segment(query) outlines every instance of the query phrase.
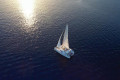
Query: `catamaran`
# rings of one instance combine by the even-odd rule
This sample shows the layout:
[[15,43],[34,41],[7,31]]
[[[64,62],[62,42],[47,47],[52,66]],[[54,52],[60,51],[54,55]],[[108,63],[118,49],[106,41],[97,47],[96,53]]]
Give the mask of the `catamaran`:
[[74,55],[74,51],[71,49],[69,47],[68,34],[68,26],[67,24],[64,32],[64,35],[63,40],[61,45],[61,39],[63,35],[63,32],[61,35],[58,42],[56,47],[53,49],[56,51],[60,54],[67,58],[72,58],[70,57]]

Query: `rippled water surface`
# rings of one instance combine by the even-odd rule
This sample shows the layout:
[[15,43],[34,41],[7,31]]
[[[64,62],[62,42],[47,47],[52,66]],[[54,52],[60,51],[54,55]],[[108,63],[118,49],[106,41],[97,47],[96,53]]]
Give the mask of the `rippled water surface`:
[[[120,80],[120,0],[0,0],[0,80]],[[53,49],[56,45],[59,37],[61,33],[64,29],[66,24],[69,24],[69,39],[70,47],[75,51],[75,55],[71,59],[67,59],[57,53]]]

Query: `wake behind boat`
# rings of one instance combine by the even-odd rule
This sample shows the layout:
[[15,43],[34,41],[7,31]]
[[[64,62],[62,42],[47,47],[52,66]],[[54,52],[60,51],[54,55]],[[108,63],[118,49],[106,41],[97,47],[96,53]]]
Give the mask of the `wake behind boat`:
[[60,37],[57,45],[54,49],[56,51],[60,54],[66,57],[67,58],[69,58],[74,55],[74,51],[71,49],[69,47],[68,34],[68,25],[66,25],[66,28],[64,32],[63,43],[61,45],[61,38],[63,34],[62,33]]

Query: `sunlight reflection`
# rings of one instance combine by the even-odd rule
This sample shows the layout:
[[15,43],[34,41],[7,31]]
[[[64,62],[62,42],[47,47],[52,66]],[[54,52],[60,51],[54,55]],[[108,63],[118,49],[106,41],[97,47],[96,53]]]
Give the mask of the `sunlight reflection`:
[[34,8],[34,0],[19,0],[20,6],[24,15],[27,19],[29,19],[33,16]]
[[18,1],[20,8],[20,12],[22,12],[25,19],[25,21],[23,21],[26,27],[24,28],[29,28],[33,27],[34,22],[35,24],[35,20],[34,15],[35,17],[34,10],[35,4],[35,0],[18,0]]

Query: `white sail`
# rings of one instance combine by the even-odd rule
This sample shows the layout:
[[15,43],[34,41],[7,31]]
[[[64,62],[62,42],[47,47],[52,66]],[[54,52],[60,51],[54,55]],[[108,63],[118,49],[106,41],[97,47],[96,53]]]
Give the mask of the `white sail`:
[[66,25],[66,28],[64,33],[63,44],[62,44],[64,47],[69,49],[69,45],[68,36],[68,25]]
[[63,32],[60,37],[58,42],[57,47],[60,47],[61,45],[61,39]]
[[[56,47],[54,47],[54,50],[63,56],[67,58],[72,58],[70,57],[74,55],[74,51],[70,48],[69,48],[68,35],[68,26],[67,24],[64,32],[64,36],[63,33],[61,35],[59,39],[58,43]],[[63,42],[61,39],[62,37],[63,34]],[[62,45],[61,42],[61,40],[62,41]]]

